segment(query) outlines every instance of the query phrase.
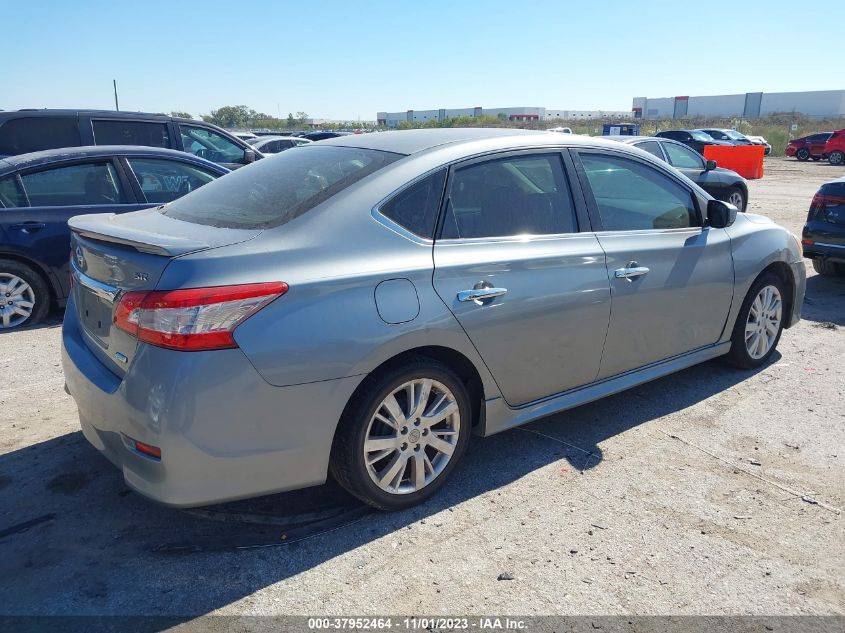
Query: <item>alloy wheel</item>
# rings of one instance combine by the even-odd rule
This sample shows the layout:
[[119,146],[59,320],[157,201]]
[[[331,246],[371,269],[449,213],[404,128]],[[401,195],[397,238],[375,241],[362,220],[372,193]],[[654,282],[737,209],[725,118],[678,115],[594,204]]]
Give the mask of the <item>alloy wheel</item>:
[[461,418],[458,403],[453,393],[444,384],[432,379],[420,378],[405,382],[387,395],[377,408],[368,425],[363,446],[365,464],[370,478],[381,489],[391,494],[407,494],[419,491],[437,478],[452,458],[460,435]]
[[749,312],[745,329],[745,338],[746,350],[751,358],[757,360],[764,357],[772,348],[775,343],[780,329],[782,314],[782,300],[780,291],[774,285],[767,285],[761,289],[751,305]]
[[22,278],[10,273],[0,272],[0,329],[9,329],[19,326],[29,319],[32,314],[35,303],[35,293],[31,286]]
[[744,201],[742,194],[738,191],[733,191],[728,197],[728,202],[733,205],[742,212]]

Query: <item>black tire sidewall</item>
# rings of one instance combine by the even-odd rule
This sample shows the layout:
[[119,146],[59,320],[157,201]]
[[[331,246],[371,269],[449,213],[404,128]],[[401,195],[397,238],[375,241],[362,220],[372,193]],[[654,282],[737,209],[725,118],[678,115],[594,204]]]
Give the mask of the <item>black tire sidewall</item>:
[[9,330],[21,329],[39,323],[47,315],[51,302],[51,298],[48,287],[42,276],[30,267],[18,261],[0,258],[0,273],[10,273],[23,279],[32,289],[35,296],[35,301],[32,313],[23,323]]
[[[400,510],[418,504],[431,497],[446,483],[467,447],[471,436],[472,418],[472,409],[467,391],[459,377],[447,367],[433,360],[429,362],[418,360],[387,372],[367,386],[367,397],[361,398],[340,423],[345,427],[339,433],[344,444],[335,443],[335,449],[353,451],[346,456],[351,467],[352,487],[346,486],[349,492],[371,505],[384,510]],[[433,379],[448,387],[457,400],[461,419],[460,432],[455,450],[449,462],[437,478],[418,492],[400,495],[387,493],[377,486],[370,477],[364,459],[363,447],[369,422],[377,408],[386,397],[402,384],[410,380],[421,378]],[[336,477],[343,486],[342,478]]]
[[805,161],[809,159],[810,155],[808,150],[801,148],[803,149],[799,149],[796,153],[796,156],[797,160],[801,161]]
[[[732,344],[730,354],[731,359],[736,365],[746,368],[756,368],[767,363],[776,350],[784,328],[784,322],[787,318],[786,290],[783,282],[778,276],[772,273],[763,273],[752,285],[745,298],[738,314],[731,340]],[[759,359],[752,358],[747,350],[745,340],[745,328],[751,306],[761,289],[769,285],[776,286],[780,293],[782,304],[781,320],[777,336],[769,351]]]

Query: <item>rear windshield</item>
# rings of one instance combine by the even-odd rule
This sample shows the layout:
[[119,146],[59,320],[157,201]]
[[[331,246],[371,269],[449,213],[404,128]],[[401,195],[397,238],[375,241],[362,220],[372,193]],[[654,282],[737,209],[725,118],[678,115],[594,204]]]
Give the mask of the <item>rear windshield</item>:
[[165,206],[161,211],[164,215],[193,223],[226,228],[250,229],[275,227],[291,221],[355,183],[385,166],[403,157],[401,154],[356,148],[311,145],[292,149],[272,156],[229,174]]

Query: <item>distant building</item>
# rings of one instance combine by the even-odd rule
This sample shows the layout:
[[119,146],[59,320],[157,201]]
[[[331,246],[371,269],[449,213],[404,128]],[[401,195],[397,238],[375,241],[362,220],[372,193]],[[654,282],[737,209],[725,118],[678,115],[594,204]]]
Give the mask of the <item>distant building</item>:
[[421,110],[409,110],[402,112],[378,112],[377,117],[378,124],[392,128],[397,126],[400,122],[423,123],[430,121],[442,121],[449,118],[491,116],[513,121],[566,120],[590,119],[607,117],[620,118],[631,118],[633,113],[626,111],[602,111],[548,110],[543,107],[521,107],[487,108],[478,106],[470,108]]
[[775,93],[752,92],[741,94],[710,96],[680,96],[664,98],[654,98],[638,97],[633,99],[632,113],[634,118],[652,119],[698,117],[733,117],[756,118],[778,113],[799,113],[809,117],[820,118],[835,118],[845,116],[845,89],[825,91],[791,92]]

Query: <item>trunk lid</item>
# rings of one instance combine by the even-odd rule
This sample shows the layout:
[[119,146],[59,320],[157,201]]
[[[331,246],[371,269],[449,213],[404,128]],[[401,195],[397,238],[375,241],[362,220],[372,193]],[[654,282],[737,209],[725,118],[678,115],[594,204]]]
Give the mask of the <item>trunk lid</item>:
[[255,238],[261,230],[240,230],[219,228],[189,223],[164,216],[154,208],[127,214],[100,214],[77,216],[68,221],[71,231],[71,269],[74,284],[72,294],[82,335],[87,345],[103,364],[119,376],[124,375],[135,354],[137,343],[135,336],[112,326],[114,311],[123,292],[154,289],[168,264],[175,258],[190,253],[225,246]]

